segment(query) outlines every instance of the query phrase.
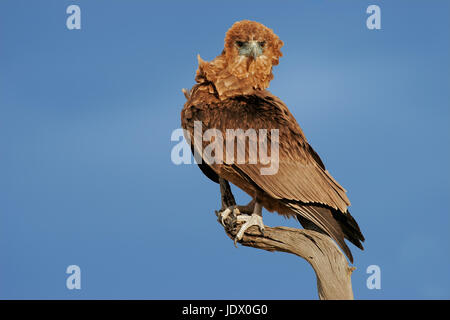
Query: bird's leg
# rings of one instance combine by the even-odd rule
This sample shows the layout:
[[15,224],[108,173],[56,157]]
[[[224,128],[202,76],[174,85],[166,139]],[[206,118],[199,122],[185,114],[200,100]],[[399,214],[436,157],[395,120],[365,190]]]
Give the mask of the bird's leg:
[[236,204],[234,196],[232,193],[231,188],[228,181],[220,177],[219,178],[220,190],[221,194],[221,198],[222,206],[221,211],[224,211],[225,209],[235,205]]
[[221,194],[222,207],[220,212],[216,212],[218,218],[222,225],[227,217],[232,213],[236,218],[237,222],[245,222],[239,230],[234,241],[236,247],[237,241],[241,240],[246,230],[254,225],[258,226],[262,234],[264,235],[264,224],[262,218],[262,206],[260,200],[260,195],[257,191],[255,198],[246,205],[244,206],[236,205],[236,203],[229,184],[227,180],[219,177],[219,181]]
[[246,230],[251,227],[255,225],[259,227],[260,232],[264,235],[264,225],[262,217],[262,206],[258,199],[258,195],[253,201],[253,210],[251,215],[243,214],[237,216],[237,222],[245,222],[241,227],[238,232],[234,241],[235,247],[237,242],[241,240]]
[[220,177],[219,178],[219,183],[220,187],[221,197],[222,206],[219,212],[216,211],[216,216],[217,214],[218,218],[222,225],[224,225],[224,221],[231,213],[235,215],[236,205],[236,204],[234,196],[231,191],[231,188],[228,181]]
[[219,181],[221,194],[222,208],[217,214],[220,221],[223,226],[224,224],[224,220],[231,214],[236,216],[242,213],[247,214],[251,214],[254,210],[255,202],[254,198],[251,202],[244,206],[236,205],[236,203],[229,184],[227,180],[219,177]]

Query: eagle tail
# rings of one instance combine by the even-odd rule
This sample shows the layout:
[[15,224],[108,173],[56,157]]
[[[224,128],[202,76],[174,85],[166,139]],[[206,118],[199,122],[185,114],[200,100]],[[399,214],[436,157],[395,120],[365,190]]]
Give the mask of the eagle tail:
[[327,234],[338,244],[352,264],[353,262],[353,257],[351,252],[344,239],[346,239],[362,250],[364,249],[360,241],[364,241],[364,238],[360,230],[358,225],[349,212],[344,214],[328,207],[320,205],[303,204],[290,202],[288,205],[293,211],[297,213],[297,219],[304,228]]
[[353,218],[348,210],[345,214],[336,210],[332,210],[333,217],[339,224],[344,234],[344,237],[357,247],[362,250],[364,250],[361,242],[366,241],[355,219]]

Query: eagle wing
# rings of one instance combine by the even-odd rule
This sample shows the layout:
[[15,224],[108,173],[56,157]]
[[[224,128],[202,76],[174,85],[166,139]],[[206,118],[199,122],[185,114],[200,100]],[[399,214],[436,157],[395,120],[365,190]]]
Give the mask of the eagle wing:
[[[259,161],[255,164],[246,163],[242,164],[234,162],[231,167],[242,172],[263,190],[275,199],[286,199],[298,201],[305,203],[313,203],[325,205],[345,213],[350,203],[345,190],[328,172],[318,155],[308,143],[299,125],[284,103],[267,91],[263,91],[247,96],[241,96],[211,103],[206,100],[198,99],[185,108],[182,121],[185,128],[189,126],[186,121],[193,126],[193,121],[201,121],[203,130],[216,129],[223,133],[225,145],[225,134],[228,129],[253,129],[257,132],[262,129],[266,129],[268,137],[268,148],[270,152],[270,133],[272,129],[277,129],[279,133],[279,154],[278,171],[274,174],[262,175],[260,170],[269,166]],[[198,150],[207,147],[204,140],[203,145],[192,146]],[[248,148],[251,143],[246,143],[244,152],[248,156]],[[223,150],[227,149],[224,144]],[[195,140],[191,136],[191,141]]]
[[[363,239],[362,235],[356,223],[347,210],[350,203],[345,190],[327,171],[319,156],[308,143],[299,125],[284,103],[278,98],[266,91],[256,91],[253,95],[239,96],[222,101],[210,101],[200,92],[199,97],[193,97],[192,101],[185,106],[184,113],[182,117],[183,126],[187,127],[195,121],[202,121],[203,130],[216,129],[225,134],[228,129],[257,130],[266,129],[268,133],[268,146],[270,146],[270,135],[271,129],[278,129],[279,135],[279,143],[278,170],[275,174],[262,175],[260,170],[269,166],[259,161],[255,164],[235,162],[221,165],[239,175],[265,192],[273,198],[279,200],[292,210],[305,217],[331,236],[344,250],[352,261],[351,253],[344,241],[344,236],[349,238],[338,222],[339,218],[351,222],[351,230],[355,236],[350,236],[350,241],[362,248],[358,238]],[[220,165],[211,164],[213,171],[220,175]],[[250,143],[246,143],[240,148],[245,148],[244,152],[248,156]],[[202,146],[192,144],[195,149],[205,148],[205,141]],[[223,150],[226,149],[224,138]],[[227,156],[225,151],[224,160]]]

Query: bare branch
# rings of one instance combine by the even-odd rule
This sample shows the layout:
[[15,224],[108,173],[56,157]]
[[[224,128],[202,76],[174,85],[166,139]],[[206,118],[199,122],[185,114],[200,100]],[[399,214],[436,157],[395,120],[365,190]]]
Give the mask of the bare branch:
[[[256,226],[252,226],[245,233],[240,243],[245,246],[252,247],[269,251],[278,251],[294,254],[306,260],[311,265],[315,272],[317,280],[318,293],[321,300],[336,300],[353,299],[353,294],[351,280],[351,274],[355,268],[349,266],[347,260],[344,255],[330,237],[325,234],[311,230],[298,229],[286,227],[271,227],[265,226],[264,236]],[[224,230],[229,237],[234,240],[241,224],[238,224],[234,215],[229,215],[224,222]],[[231,192],[228,182],[221,181],[222,201],[222,207],[228,207],[235,204]]]

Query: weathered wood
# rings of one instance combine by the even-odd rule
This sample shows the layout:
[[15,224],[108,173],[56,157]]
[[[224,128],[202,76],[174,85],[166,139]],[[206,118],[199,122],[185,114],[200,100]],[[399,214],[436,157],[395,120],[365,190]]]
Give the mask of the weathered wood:
[[[311,265],[315,272],[317,280],[318,295],[321,300],[333,300],[354,299],[353,294],[351,280],[351,274],[355,268],[349,266],[346,258],[331,238],[325,234],[311,230],[298,229],[286,227],[271,227],[265,226],[264,236],[256,226],[252,226],[245,233],[242,239],[239,243],[245,246],[266,250],[271,252],[276,251],[294,254],[306,260]],[[224,230],[229,237],[234,240],[241,224],[238,224],[234,215],[229,215],[224,221]],[[229,184],[220,179],[222,198],[222,206],[225,207],[235,205]]]

